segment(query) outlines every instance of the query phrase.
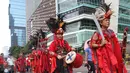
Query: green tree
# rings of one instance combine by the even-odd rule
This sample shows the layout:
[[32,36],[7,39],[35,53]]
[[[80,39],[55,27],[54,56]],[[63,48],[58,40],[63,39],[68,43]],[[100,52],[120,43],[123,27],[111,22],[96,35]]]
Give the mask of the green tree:
[[17,46],[12,46],[11,48],[10,46],[9,53],[16,58],[18,58],[19,54],[21,51],[23,47]]
[[26,54],[31,53],[32,49],[31,51],[32,45],[32,41],[28,41],[28,42],[23,48],[23,52]]

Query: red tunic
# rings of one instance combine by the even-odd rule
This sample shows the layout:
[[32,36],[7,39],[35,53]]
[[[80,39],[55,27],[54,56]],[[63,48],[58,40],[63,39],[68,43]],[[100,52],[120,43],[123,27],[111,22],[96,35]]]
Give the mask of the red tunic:
[[32,71],[35,73],[37,73],[37,56],[36,55],[37,51],[35,50],[33,50],[31,54],[31,63]]
[[[67,41],[63,40],[54,40],[51,44],[49,48],[49,51],[54,52],[54,54],[52,58],[51,59],[51,73],[53,73],[56,68],[56,58],[58,54],[56,52],[58,51],[57,47],[59,46],[64,47],[65,50],[69,52],[70,50],[71,52],[71,47],[69,45]],[[70,68],[71,73],[72,71],[72,69]]]
[[18,68],[18,71],[23,73],[27,70],[25,70],[26,66],[25,68],[26,59],[23,57],[21,56],[17,59],[16,64]]
[[[98,64],[98,68],[101,69],[97,71],[100,71],[102,73],[112,73],[110,72],[116,73],[117,70],[117,73],[123,73],[123,68],[124,66],[122,58],[120,46],[117,38],[116,37],[116,36],[112,30],[108,30],[106,31],[107,32],[103,31],[103,36],[104,34],[105,39],[107,42],[107,44],[106,44],[102,47],[99,46],[98,48],[92,48],[92,54],[93,52],[92,57],[95,64]],[[97,32],[96,31],[92,37],[91,43],[92,41],[92,43],[101,44],[102,39],[99,33]]]
[[2,56],[0,56],[0,64],[3,64],[4,62],[4,60]]
[[30,59],[29,55],[26,59],[26,65],[29,66],[30,66]]
[[46,71],[49,72],[50,72],[50,64],[49,55],[47,47],[47,42],[48,38],[44,38],[40,39],[40,48],[42,49],[38,50],[39,60],[39,68],[40,66],[39,71],[40,69],[42,73]]

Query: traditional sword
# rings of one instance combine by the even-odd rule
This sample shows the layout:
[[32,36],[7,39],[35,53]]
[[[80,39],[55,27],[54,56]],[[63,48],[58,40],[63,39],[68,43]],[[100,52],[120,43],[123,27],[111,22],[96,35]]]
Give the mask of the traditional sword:
[[92,13],[92,16],[95,23],[101,36],[103,40],[105,39],[102,31],[99,23],[96,18],[95,14]]

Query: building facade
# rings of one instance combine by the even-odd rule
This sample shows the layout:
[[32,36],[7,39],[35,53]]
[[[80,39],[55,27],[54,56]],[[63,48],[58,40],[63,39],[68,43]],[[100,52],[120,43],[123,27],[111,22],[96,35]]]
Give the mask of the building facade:
[[[120,18],[121,12],[121,8],[122,2],[121,2],[118,0],[40,0],[39,5],[35,4],[32,5],[36,5],[38,6],[33,8],[36,8],[33,13],[31,15],[27,20],[27,38],[29,38],[29,34],[30,35],[36,31],[36,29],[43,27],[44,30],[48,29],[45,22],[49,17],[55,17],[57,13],[58,14],[65,15],[64,20],[66,23],[67,21],[67,30],[64,35],[64,39],[68,41],[70,45],[77,48],[77,47],[81,47],[81,46],[86,40],[90,39],[92,35],[95,31],[97,29],[92,17],[91,14],[95,12],[95,8],[100,5],[100,4],[106,2],[104,3],[110,4],[112,1],[112,3],[111,7],[114,12],[114,13],[111,18],[111,24],[110,28],[113,29],[116,34],[117,34],[121,42],[122,38],[122,33],[123,31],[121,27],[125,25],[124,24],[120,24],[121,20],[120,22],[121,16]],[[49,38],[48,43],[49,41],[48,45],[50,44],[53,39],[53,34],[51,33],[46,36]],[[128,6],[125,7],[123,6],[126,10],[126,11],[130,10],[127,8]],[[128,37],[128,41],[130,41],[130,37]],[[54,5],[53,7],[50,5]],[[128,23],[127,26],[129,26]],[[28,12],[31,10],[27,11]],[[124,22],[126,22],[125,20]],[[123,17],[124,19],[124,16]]]
[[121,39],[122,39],[123,32],[125,27],[128,27],[129,28],[128,33],[128,35],[127,40],[128,40],[127,44],[126,53],[128,53],[129,55],[130,51],[130,9],[129,4],[130,6],[130,1],[128,0],[120,0],[119,4],[119,8],[118,21],[118,38]]
[[[57,3],[57,14],[65,15],[64,20],[66,23],[67,21],[66,31],[64,35],[64,39],[68,41],[70,45],[77,48],[77,47],[81,47],[81,46],[86,40],[90,39],[92,35],[96,29],[96,27],[95,22],[94,22],[92,17],[91,14],[95,12],[95,8],[101,4],[102,3],[104,3],[104,0],[57,0],[56,5]],[[53,37],[51,34],[47,36],[50,38],[48,45],[50,44],[52,39],[53,39]]]
[[48,28],[46,24],[46,20],[47,20],[51,17],[56,17],[56,11],[55,0],[26,0],[26,15],[27,19],[26,17],[26,22],[27,24],[26,25],[27,29],[26,27],[27,34],[26,32],[27,38],[26,36],[27,40],[26,41],[30,40],[29,39],[29,36],[35,34],[35,32],[39,29],[44,29],[42,30],[48,32]]
[[26,43],[26,30],[25,28],[26,26],[25,27],[26,23],[25,8],[25,0],[10,0],[9,3],[9,28],[11,32],[10,34],[11,36],[11,46],[24,46]]
[[[130,28],[130,7],[127,5],[130,5],[130,1],[128,0],[120,0],[119,4],[119,8],[118,21],[118,36],[121,40],[123,34],[122,34],[124,30],[125,26],[126,27]],[[130,41],[130,30],[129,28],[128,35],[128,41]]]

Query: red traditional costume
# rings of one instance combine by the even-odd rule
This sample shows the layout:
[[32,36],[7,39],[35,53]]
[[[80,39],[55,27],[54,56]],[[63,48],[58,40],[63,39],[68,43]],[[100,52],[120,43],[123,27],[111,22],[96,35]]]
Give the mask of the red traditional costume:
[[30,59],[29,54],[26,58],[26,66],[30,66]]
[[28,54],[26,58],[26,68],[27,72],[30,72],[31,62],[29,54]]
[[63,56],[64,55],[70,51],[71,51],[71,47],[69,46],[68,42],[63,39],[64,38],[60,39],[57,37],[58,34],[63,35],[65,27],[65,24],[62,19],[60,21],[60,18],[57,20],[53,18],[49,18],[51,19],[47,21],[47,23],[50,29],[54,34],[54,39],[49,47],[49,51],[51,55],[51,73],[63,73],[61,72],[65,71],[65,67],[69,70],[66,71],[70,71],[67,73],[72,73],[72,67],[70,66],[66,67],[68,66],[65,66],[65,65],[64,59],[58,59],[57,56],[59,55]]
[[27,72],[26,71],[26,68],[25,70],[26,66],[25,67],[26,59],[22,56],[24,55],[20,55],[19,57],[15,62],[16,67],[18,72],[23,73]]
[[34,73],[38,73],[35,71],[37,71],[36,67],[37,69],[37,59],[36,54],[36,50],[33,50],[31,54],[30,55],[31,59],[30,57],[31,61],[31,65],[32,71]]
[[127,36],[128,28],[127,26],[124,30],[123,35],[123,40],[121,44],[122,57],[125,59],[126,50],[127,40]]
[[0,55],[0,72],[4,72],[4,60],[3,55]]
[[37,44],[34,45],[37,45],[36,50],[33,50],[31,56],[32,60],[31,61],[31,65],[33,72],[34,73],[49,73],[50,71],[50,64],[49,55],[47,47],[47,42],[48,38],[45,38],[45,34],[47,34],[41,30],[43,29],[40,29],[37,33],[37,39],[38,37],[37,42],[38,40]]
[[39,42],[38,46],[39,44],[39,49],[37,51],[38,55],[39,59],[38,57],[39,65],[38,63],[39,70],[38,68],[39,72],[40,73],[49,73],[50,71],[50,64],[49,55],[47,47],[47,42],[48,38],[46,38],[46,33],[41,30],[43,29],[40,29],[39,32]]
[[[97,66],[97,72],[100,73],[127,73],[123,71],[123,68],[125,68],[124,65],[122,57],[120,45],[118,40],[115,34],[112,30],[108,29],[106,30],[102,30],[104,37],[106,41],[106,44],[103,46],[101,46],[102,40],[102,38],[98,31],[96,31],[92,37],[91,41],[92,45],[94,44],[98,45],[98,47],[94,48],[93,46],[91,47],[92,49],[92,57],[94,62]],[[110,17],[112,13],[108,6],[105,4],[102,5],[102,6],[98,8],[95,14],[96,15],[98,20],[110,19]],[[102,24],[101,29],[103,26]]]

